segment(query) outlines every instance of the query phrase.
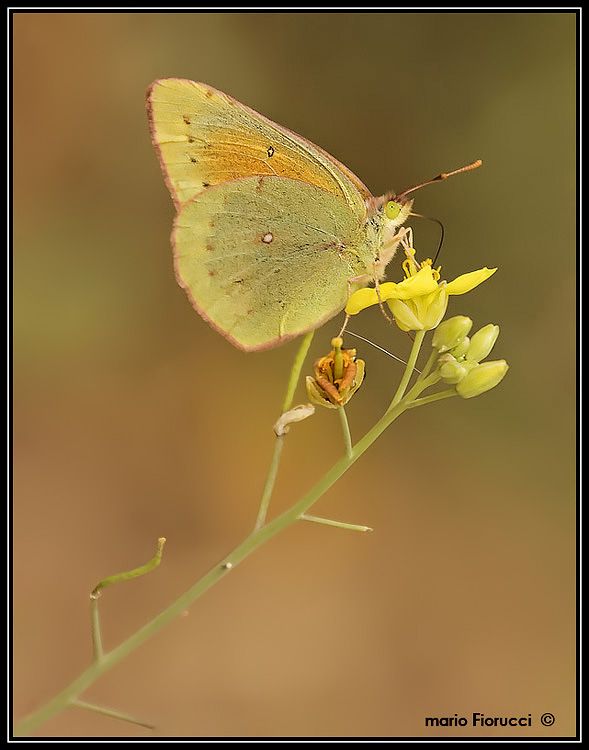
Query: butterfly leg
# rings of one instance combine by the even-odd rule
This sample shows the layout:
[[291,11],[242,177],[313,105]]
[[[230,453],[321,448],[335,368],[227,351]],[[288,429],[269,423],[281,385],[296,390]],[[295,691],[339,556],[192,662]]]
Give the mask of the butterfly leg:
[[382,279],[387,265],[391,261],[395,254],[398,246],[410,231],[410,228],[403,227],[395,235],[385,242],[381,248],[375,261],[375,270],[377,278]]

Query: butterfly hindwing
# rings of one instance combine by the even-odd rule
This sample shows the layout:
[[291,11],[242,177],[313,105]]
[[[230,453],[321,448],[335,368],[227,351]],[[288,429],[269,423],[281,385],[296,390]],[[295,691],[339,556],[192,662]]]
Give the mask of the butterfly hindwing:
[[336,314],[344,307],[348,293],[348,280],[365,272],[371,260],[371,250],[364,245],[361,221],[351,211],[341,211],[341,197],[311,184],[283,177],[269,176],[236,179],[208,188],[182,206],[176,219],[173,237],[176,274],[198,312],[234,344],[247,351],[271,347],[316,327]]

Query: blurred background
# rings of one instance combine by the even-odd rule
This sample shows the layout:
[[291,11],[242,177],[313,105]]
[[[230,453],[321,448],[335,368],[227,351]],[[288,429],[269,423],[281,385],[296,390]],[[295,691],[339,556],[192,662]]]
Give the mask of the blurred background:
[[[55,694],[90,662],[88,594],[99,578],[147,561],[159,535],[169,538],[161,568],[147,577],[109,589],[101,601],[105,646],[111,648],[166,606],[251,531],[273,444],[273,430],[297,343],[250,356],[234,349],[199,318],[174,280],[169,238],[174,211],[148,136],[144,90],[157,77],[176,76],[207,82],[324,147],[356,172],[377,196],[481,157],[485,168],[418,193],[415,209],[444,221],[447,235],[441,258],[446,278],[489,264],[501,270],[474,294],[451,300],[450,312],[502,326],[493,357],[507,359],[512,367],[501,387],[475,400],[442,402],[403,416],[313,511],[376,528],[370,536],[304,523],[270,542],[187,612],[94,685],[85,697],[157,724],[156,736],[452,736],[457,730],[425,729],[424,715],[534,715],[534,726],[516,735],[561,736],[574,733],[575,617],[575,16],[570,13],[421,13],[102,13],[15,13],[14,20],[14,240],[15,716],[21,717]],[[270,513],[285,509],[318,479],[343,450],[337,416],[325,410],[290,432]],[[402,373],[397,363],[360,341],[369,376],[347,411],[357,438],[379,417]],[[39,733],[50,736],[149,736],[149,731],[72,708],[47,723]],[[404,357],[411,343],[374,309],[356,319],[352,329]],[[424,257],[436,251],[436,225],[414,220],[416,246]],[[317,333],[309,362],[327,350],[339,318]],[[515,734],[513,730],[462,730],[459,736]],[[550,730],[539,725],[539,715],[550,710],[557,718]]]

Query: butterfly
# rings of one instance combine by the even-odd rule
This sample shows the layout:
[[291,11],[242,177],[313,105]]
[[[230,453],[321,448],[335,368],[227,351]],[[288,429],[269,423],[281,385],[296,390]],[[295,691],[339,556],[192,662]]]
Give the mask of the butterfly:
[[[172,235],[176,278],[201,316],[234,345],[245,351],[267,350],[322,325],[343,309],[352,290],[380,281],[404,232],[400,228],[411,214],[412,200],[406,196],[422,184],[397,195],[391,192],[378,198],[344,165],[316,145],[209,85],[176,78],[157,79],[146,92],[150,134],[177,212]],[[424,184],[448,177],[450,172]]]

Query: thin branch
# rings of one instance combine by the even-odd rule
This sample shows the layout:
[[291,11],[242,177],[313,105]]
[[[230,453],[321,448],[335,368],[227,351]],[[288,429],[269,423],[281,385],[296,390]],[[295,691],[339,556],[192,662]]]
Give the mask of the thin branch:
[[98,601],[100,594],[96,596],[91,595],[90,600],[91,627],[92,649],[94,662],[100,661],[103,657],[103,650],[99,612]]
[[349,424],[345,410],[343,406],[338,407],[338,408],[344,441],[346,456],[351,459],[353,452],[353,447],[350,429]]
[[130,723],[148,729],[155,729],[154,725],[138,720],[131,716],[117,710],[89,703],[76,699],[71,702],[71,706],[91,711],[103,715]]
[[143,565],[128,571],[123,572],[112,575],[102,580],[96,585],[91,594],[91,598],[95,600],[101,595],[101,591],[108,586],[124,581],[142,576],[150,572],[160,564],[166,539],[162,537],[157,540],[157,546],[155,554],[148,562]]
[[302,520],[324,525],[350,530],[364,532],[372,532],[374,529],[368,526],[352,524],[306,514],[300,515],[300,520]]
[[[280,462],[284,441],[284,435],[278,435],[276,439],[270,465],[262,493],[254,530],[258,530],[264,525],[272,495]],[[281,413],[288,411],[292,405],[296,389],[304,363],[314,335],[314,330],[304,336],[296,353],[291,370]]]

